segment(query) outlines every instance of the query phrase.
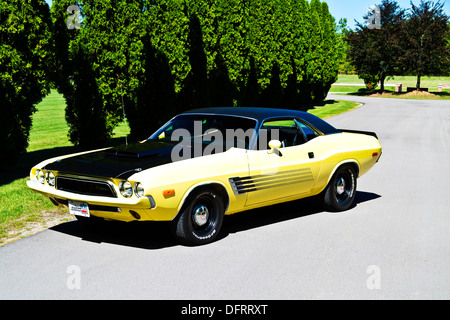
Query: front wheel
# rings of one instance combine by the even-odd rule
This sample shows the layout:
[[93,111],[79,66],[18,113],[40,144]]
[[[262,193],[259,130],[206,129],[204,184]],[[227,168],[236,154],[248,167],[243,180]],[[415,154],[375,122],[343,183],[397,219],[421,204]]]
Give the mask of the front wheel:
[[188,245],[201,245],[209,243],[215,240],[221,228],[224,214],[224,206],[221,198],[219,194],[213,190],[203,190],[194,191],[194,192],[187,200],[176,220],[173,221],[173,232],[176,238],[182,243]]
[[322,203],[325,210],[337,212],[342,211],[349,209],[353,202],[356,194],[356,180],[357,176],[355,169],[352,165],[343,165],[337,169],[325,190],[323,191],[322,196]]

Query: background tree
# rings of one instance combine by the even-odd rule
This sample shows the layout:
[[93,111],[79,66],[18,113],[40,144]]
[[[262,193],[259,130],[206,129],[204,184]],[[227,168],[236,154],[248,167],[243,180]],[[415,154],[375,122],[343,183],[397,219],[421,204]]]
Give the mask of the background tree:
[[171,71],[167,56],[155,48],[148,34],[142,40],[144,44],[143,53],[144,71],[140,79],[140,85],[136,92],[136,103],[129,102],[127,105],[127,117],[130,126],[132,139],[141,140],[146,139],[152,133],[177,113],[175,87],[175,79]]
[[[380,83],[380,91],[384,92],[384,83],[387,77],[400,73],[401,64],[399,59],[402,53],[401,38],[401,33],[402,23],[404,19],[405,11],[401,9],[395,0],[383,0],[378,7],[380,11],[380,22],[378,26],[374,28],[357,22],[357,27],[356,31],[350,31],[347,35],[346,40],[349,46],[347,55],[359,76],[364,80],[366,84]],[[371,15],[364,16],[366,20],[371,19]]]
[[[246,85],[250,76],[249,37],[249,1],[243,0],[232,0],[224,1],[216,0],[216,8],[215,12],[216,18],[215,23],[217,36],[213,47],[217,58],[215,65],[216,70],[221,70],[221,81],[224,81],[227,91],[221,99],[225,99],[225,104],[229,104],[229,106],[248,105],[244,98]],[[229,96],[231,93],[232,104],[230,104]],[[257,82],[256,74],[254,74],[255,78],[253,80]],[[219,86],[213,90],[221,90]]]
[[[334,18],[330,15],[327,4],[316,0],[310,3],[306,0],[228,0],[144,0],[140,1],[122,0],[87,0],[79,3],[82,17],[81,28],[69,30],[67,26],[69,0],[55,0],[52,9],[55,39],[61,44],[57,51],[57,71],[55,75],[58,90],[64,94],[67,104],[66,117],[70,127],[70,140],[84,148],[99,146],[112,136],[113,127],[123,119],[122,98],[125,103],[125,113],[131,128],[131,135],[137,139],[146,138],[150,132],[173,115],[187,109],[210,106],[262,106],[299,108],[308,103],[324,99],[331,85],[337,78],[338,67],[337,60],[339,47]],[[85,137],[85,132],[91,132],[91,138]]]
[[[67,20],[69,16],[66,5],[71,3],[65,0],[56,0],[53,4],[52,13],[55,24],[55,35],[62,39],[62,48],[58,54],[62,78],[58,77],[58,90],[64,95],[67,104],[66,113],[66,118],[69,125],[69,138],[75,144],[83,148],[93,148],[101,146],[112,136],[114,127],[123,120],[122,97],[125,102],[125,111],[128,106],[132,107],[136,100],[136,92],[140,85],[140,78],[143,71],[142,60],[143,45],[141,39],[142,26],[141,21],[143,7],[141,2],[121,0],[88,0],[78,5],[81,10],[83,20],[80,29],[67,30]],[[91,94],[92,98],[89,100],[79,92]],[[90,136],[85,137],[88,132]]]
[[310,5],[307,0],[279,0],[275,1],[252,1],[249,5],[248,39],[249,57],[254,59],[258,84],[262,89],[258,105],[281,106],[285,103],[298,108],[303,105],[323,100],[333,82],[337,80],[338,66],[336,59],[338,50],[334,18],[330,15],[327,4],[317,0],[313,0]]
[[249,58],[249,71],[247,77],[246,82],[241,85],[240,90],[240,97],[239,106],[248,107],[256,107],[258,103],[259,96],[260,90],[260,86],[258,82],[258,78],[255,64],[255,60],[251,55]]
[[146,33],[151,41],[154,49],[166,56],[174,79],[176,93],[180,92],[182,88],[184,80],[190,71],[190,67],[188,54],[189,18],[187,5],[187,1],[160,0],[156,1],[152,0],[143,0],[143,25]]
[[[51,7],[52,33],[55,45],[55,67],[52,73],[51,72],[52,79],[58,91],[62,93],[70,84],[69,80],[72,74],[72,67],[77,64],[69,60],[69,45],[76,39],[79,34],[76,28],[70,29],[67,26],[67,20],[72,16],[72,23],[81,23],[81,20],[74,16],[75,12],[70,10],[68,14],[68,8],[75,3],[73,0],[54,0]],[[74,18],[78,19],[76,22]]]
[[314,67],[313,68],[314,72],[312,84],[312,100],[314,103],[318,103],[324,100],[333,83],[337,81],[339,65],[339,58],[340,54],[338,53],[339,45],[338,39],[336,33],[336,26],[334,18],[329,12],[328,5],[324,2],[321,3],[319,0],[311,0],[311,6],[312,16],[316,32],[313,37],[314,40],[312,49],[315,51],[312,59]]
[[84,149],[92,149],[100,146],[108,139],[107,124],[107,118],[99,88],[98,88],[94,73],[92,71],[93,67],[88,55],[88,50],[85,44],[76,42],[71,45],[71,57],[76,63],[70,80],[71,86],[64,91],[64,95],[66,100],[66,120],[69,125],[69,137],[70,141]]
[[236,90],[232,82],[231,83],[229,72],[226,63],[223,58],[222,54],[219,52],[215,54],[214,67],[212,71],[210,71],[208,85],[209,83],[209,92],[210,104],[219,107],[230,107],[234,106],[234,98],[236,94]]
[[339,57],[338,55],[339,65],[339,74],[354,74],[355,72],[354,67],[350,63],[347,57],[347,52],[349,49],[349,45],[345,40],[347,35],[350,31],[348,27],[346,18],[341,18],[336,28],[336,31],[338,40],[338,51]]
[[19,154],[25,152],[28,145],[29,134],[32,123],[32,115],[35,111],[35,107],[50,90],[50,72],[54,60],[53,51],[53,43],[51,35],[51,23],[48,5],[42,0],[0,0],[0,112],[2,116],[2,124],[0,128],[0,142],[2,149],[0,156],[0,166],[10,164],[17,160]]
[[205,107],[209,105],[208,86],[208,62],[204,47],[203,33],[199,18],[194,12],[190,17],[189,24],[189,30],[188,43],[189,49],[188,54],[190,66],[190,70],[187,76],[184,80],[183,87],[180,93],[181,100],[180,104],[181,108],[180,111],[183,111],[200,107]]
[[417,76],[416,90],[420,90],[421,76],[442,75],[447,75],[450,67],[450,48],[448,44],[450,37],[450,31],[448,27],[449,17],[444,13],[443,8],[444,4],[439,1],[435,2],[421,0],[420,4],[416,6],[411,2],[411,9],[407,16],[403,34],[404,40],[403,44],[405,51],[402,58],[402,61],[408,71]]

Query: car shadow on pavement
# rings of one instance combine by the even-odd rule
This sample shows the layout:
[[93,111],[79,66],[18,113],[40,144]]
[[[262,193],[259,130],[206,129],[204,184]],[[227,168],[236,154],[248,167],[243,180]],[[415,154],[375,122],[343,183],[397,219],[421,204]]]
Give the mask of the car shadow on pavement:
[[[231,233],[235,233],[264,226],[299,218],[324,212],[317,197],[311,197],[266,207],[250,210],[225,217],[224,224],[221,233],[221,238],[225,238]],[[361,203],[379,198],[380,195],[373,193],[361,191],[357,191],[356,193],[354,202],[350,210],[354,208]],[[345,215],[345,212],[340,213]]]
[[[88,241],[92,243],[106,243],[145,249],[160,249],[179,245],[170,232],[170,222],[119,222],[107,221],[90,226],[86,226],[81,221],[73,220],[50,228],[51,230],[75,237],[77,237],[84,241]],[[217,240],[218,242],[232,234],[281,222],[300,218],[315,214],[324,212],[315,197],[313,197],[241,212],[233,215],[225,216],[222,229]],[[351,209],[361,203],[379,198],[380,195],[373,193],[361,191],[357,191],[355,200]]]
[[117,245],[126,246],[144,249],[159,249],[179,245],[171,235],[168,222],[131,222],[107,221],[100,222],[94,225],[87,225],[77,220],[73,220],[53,227],[52,226],[51,230],[75,237],[77,237],[84,241],[101,244],[106,243]]

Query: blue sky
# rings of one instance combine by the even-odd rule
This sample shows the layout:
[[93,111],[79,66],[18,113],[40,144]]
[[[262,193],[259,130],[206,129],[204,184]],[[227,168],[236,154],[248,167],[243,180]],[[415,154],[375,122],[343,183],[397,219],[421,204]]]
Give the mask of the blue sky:
[[[355,19],[363,24],[363,17],[366,13],[368,8],[373,5],[381,3],[381,0],[324,0],[328,3],[331,14],[335,17],[337,23],[340,18],[347,18],[348,22],[348,26],[353,29],[355,25],[354,21]],[[398,4],[403,8],[406,9],[410,8],[410,0],[397,0]],[[450,15],[450,0],[447,0],[445,4],[444,9],[447,15]],[[413,3],[417,6],[420,2],[420,0],[413,0]],[[45,0],[50,5],[53,0]]]
[[[373,5],[380,4],[382,0],[325,0],[328,4],[330,12],[335,18],[337,23],[340,18],[347,18],[349,27],[354,29],[355,25],[354,19],[361,23],[365,23],[363,17],[367,12],[368,8]],[[401,8],[405,9],[409,9],[411,7],[410,0],[397,0],[397,2]],[[450,0],[446,0],[444,7],[444,10],[447,15],[450,15]],[[413,3],[417,6],[420,2],[420,0],[413,0]],[[437,0],[433,1],[437,3]],[[445,3],[442,0],[441,3]]]

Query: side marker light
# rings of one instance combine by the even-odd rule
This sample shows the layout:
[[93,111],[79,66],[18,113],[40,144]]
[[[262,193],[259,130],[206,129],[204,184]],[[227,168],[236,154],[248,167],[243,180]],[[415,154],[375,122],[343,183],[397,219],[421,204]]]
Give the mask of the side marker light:
[[174,189],[170,189],[168,190],[164,190],[163,192],[163,196],[166,197],[170,197],[175,195],[175,191]]

